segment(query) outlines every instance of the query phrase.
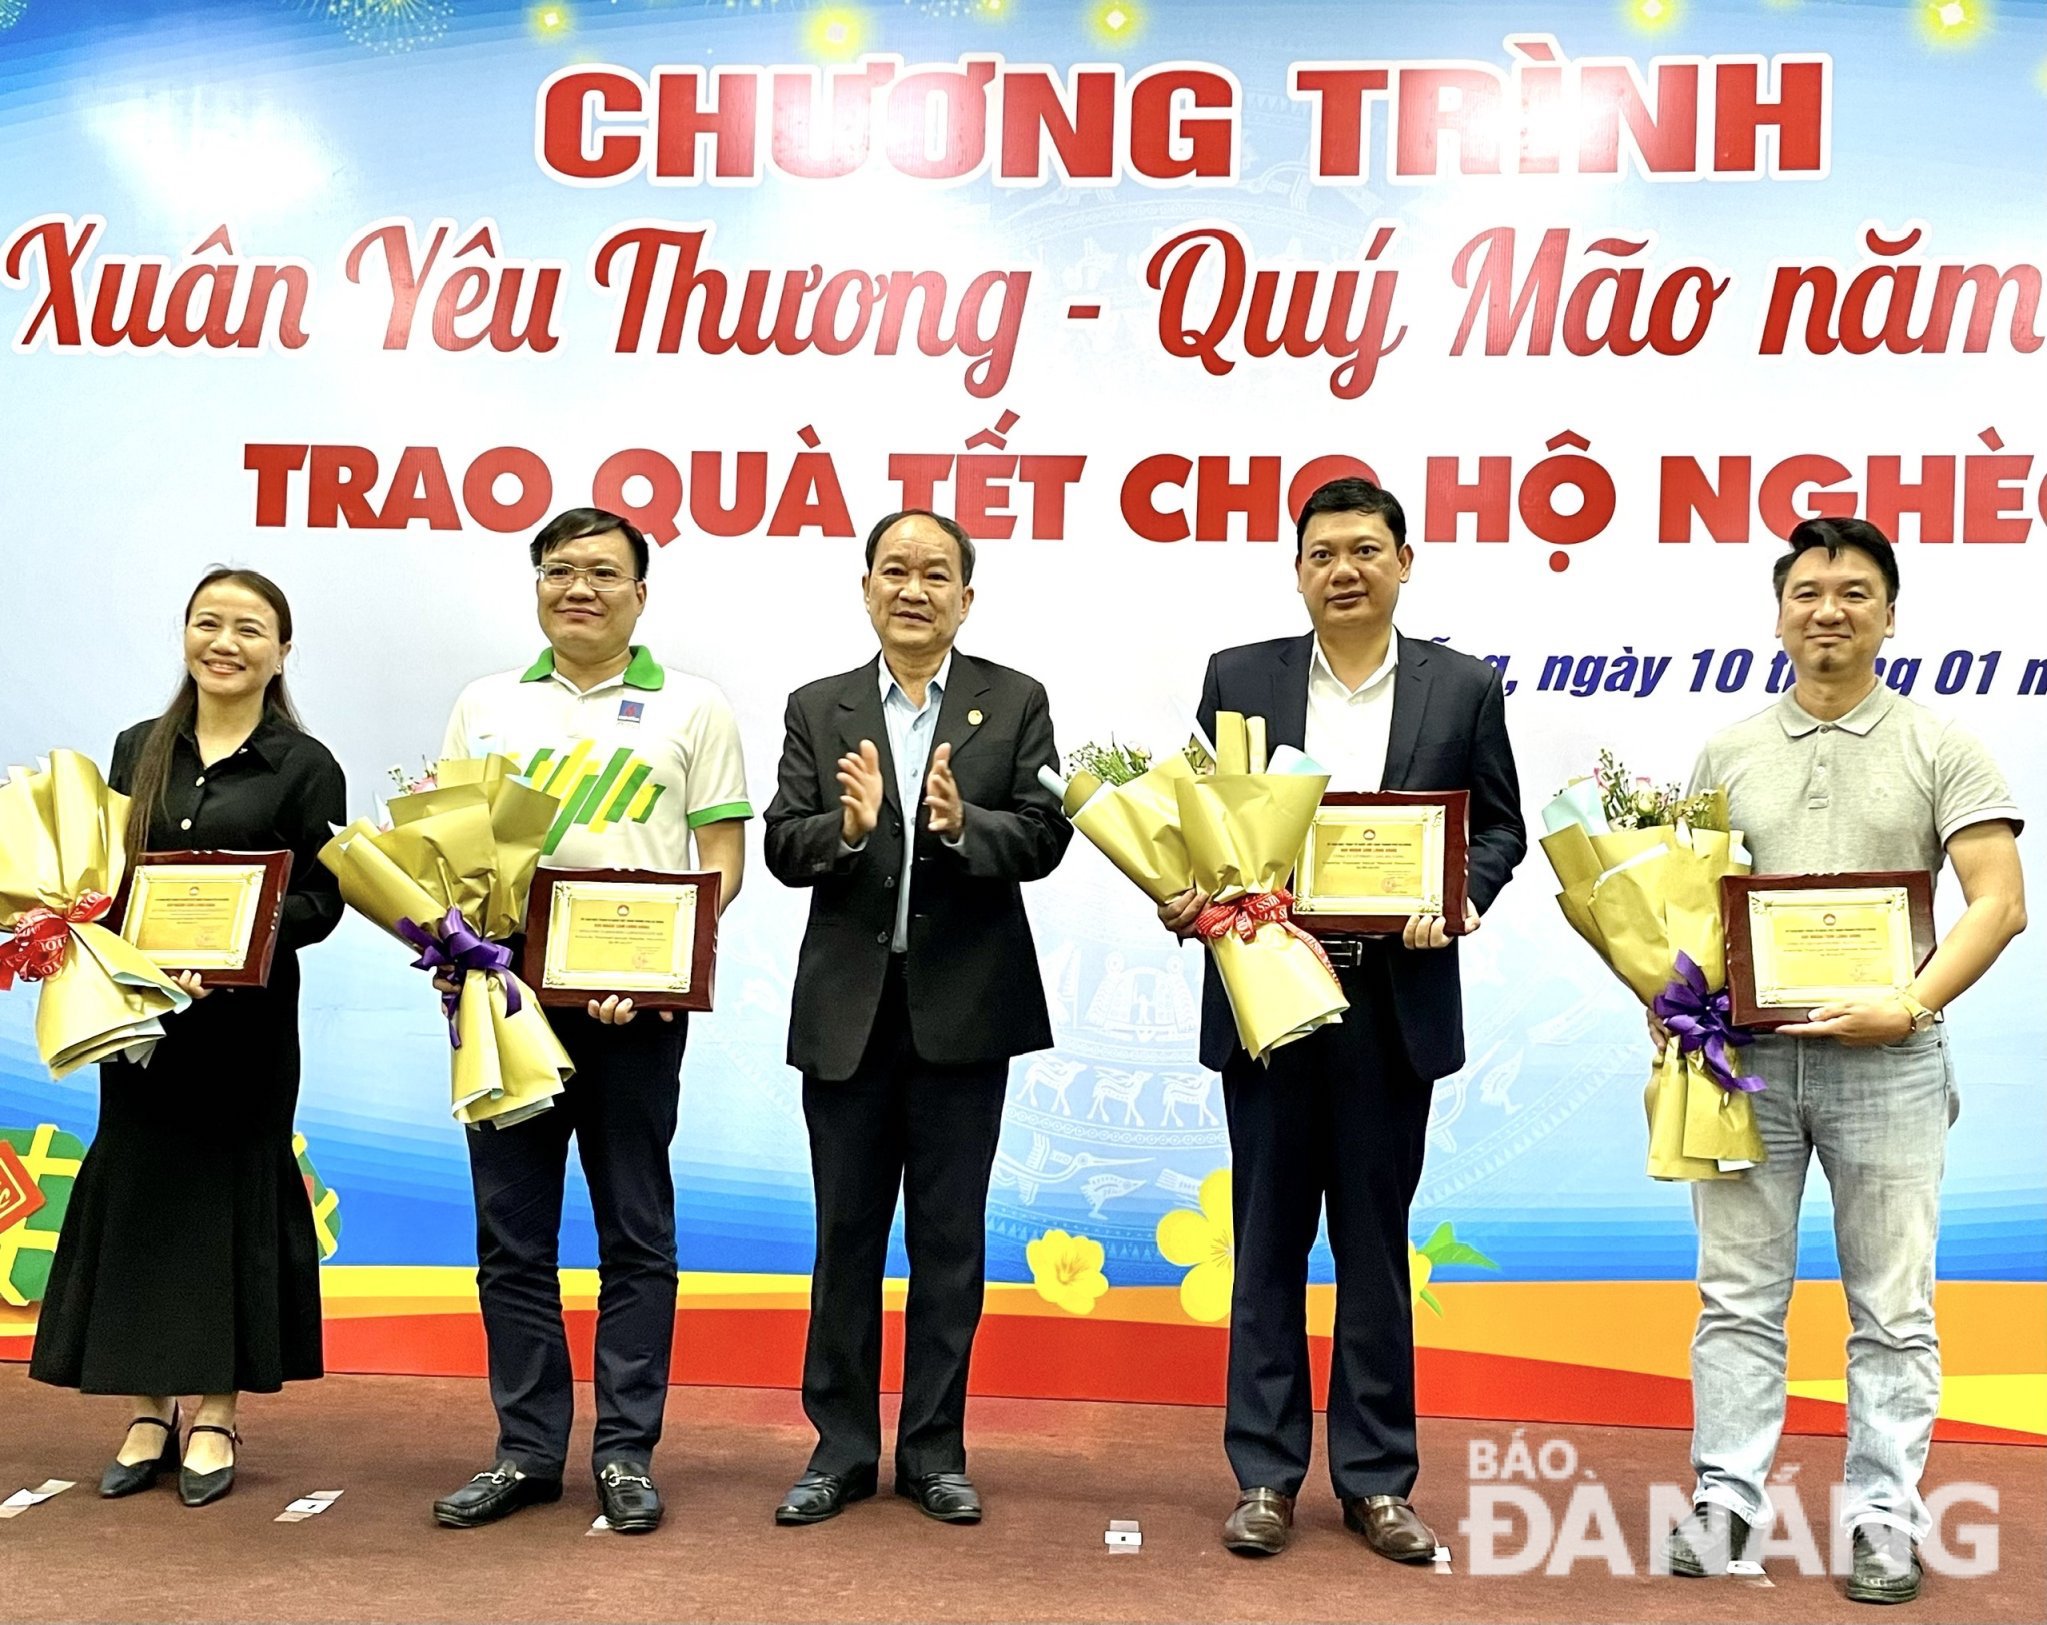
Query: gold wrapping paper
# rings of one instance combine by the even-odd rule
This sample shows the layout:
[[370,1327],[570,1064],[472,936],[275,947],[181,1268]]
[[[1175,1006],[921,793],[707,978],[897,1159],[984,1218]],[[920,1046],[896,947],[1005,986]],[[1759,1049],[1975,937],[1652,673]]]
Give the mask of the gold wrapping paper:
[[1243,715],[1235,712],[1219,712],[1215,718],[1216,774],[1220,776],[1238,776],[1250,772],[1250,750],[1248,722]]
[[[1710,992],[1725,987],[1725,948],[1718,896],[1723,875],[1749,873],[1749,865],[1734,855],[1739,836],[1722,829],[1665,825],[1593,835],[1573,824],[1541,838],[1562,887],[1557,900],[1568,922],[1646,1007],[1674,979],[1677,954],[1683,951],[1700,967]],[[1722,1161],[1760,1164],[1766,1157],[1748,1095],[1716,1084],[1698,1053],[1684,1054],[1673,1039],[1653,1068],[1644,1096],[1651,1137],[1646,1171],[1656,1179],[1691,1180],[1741,1177],[1741,1169],[1723,1170]],[[1718,802],[1719,822],[1725,824],[1724,797]]]
[[[1156,904],[1197,886],[1222,903],[1285,885],[1327,782],[1326,777],[1245,772],[1255,734],[1241,714],[1225,712],[1217,715],[1217,757],[1238,771],[1213,777],[1201,776],[1178,751],[1123,785],[1107,786],[1093,773],[1077,773],[1068,781],[1063,806],[1078,830]],[[1209,941],[1247,1052],[1265,1061],[1272,1050],[1336,1019],[1349,1007],[1338,982],[1309,943],[1269,922],[1247,940],[1234,935]]]
[[[46,908],[65,915],[89,893],[117,896],[125,871],[124,841],[131,802],[108,787],[94,762],[77,752],[53,749],[46,764],[33,770],[13,769],[0,791],[0,929],[12,930],[31,909]],[[161,1016],[188,1007],[191,998],[106,922],[74,922],[58,968],[41,983],[35,1025],[39,1054],[55,1079],[117,1054],[145,1064],[163,1032]]]
[[1094,774],[1078,773],[1069,781],[1064,806],[1075,827],[1154,902],[1159,904],[1189,888],[1191,871],[1186,844],[1179,827],[1178,785],[1194,781],[1194,770],[1184,757],[1175,753],[1124,785],[1107,787]]
[[[405,920],[438,935],[449,908],[458,909],[472,931],[499,943],[523,927],[528,890],[559,800],[520,781],[507,758],[445,759],[436,768],[437,789],[394,798],[388,806],[394,827],[380,830],[366,819],[354,822],[323,847],[319,859],[337,875],[344,902],[393,935]],[[451,1110],[460,1123],[504,1127],[548,1108],[575,1068],[531,993],[512,972],[470,970],[464,971],[453,1025],[458,1042],[451,1049]],[[508,1014],[507,985],[519,989],[519,1010]]]
[[[1186,843],[1192,882],[1219,904],[1281,889],[1289,878],[1327,784],[1327,775],[1219,774],[1204,778],[1189,777],[1177,786],[1180,829]],[[1248,941],[1232,932],[1208,941],[1247,1052],[1264,1063],[1276,1049],[1340,1018],[1349,1005],[1338,980],[1310,943],[1278,923],[1266,923]],[[1225,760],[1233,757],[1243,736],[1242,724],[1227,730],[1218,718],[1218,747]]]

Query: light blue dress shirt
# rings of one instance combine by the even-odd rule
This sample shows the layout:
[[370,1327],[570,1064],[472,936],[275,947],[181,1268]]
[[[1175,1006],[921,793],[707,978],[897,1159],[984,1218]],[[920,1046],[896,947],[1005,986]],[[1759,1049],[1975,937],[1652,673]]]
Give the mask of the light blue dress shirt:
[[915,706],[896,681],[884,656],[877,663],[884,719],[906,826],[892,951],[900,954],[908,950],[911,880],[923,785],[928,771],[939,712],[953,657],[949,651],[942,665],[928,683],[924,706]]

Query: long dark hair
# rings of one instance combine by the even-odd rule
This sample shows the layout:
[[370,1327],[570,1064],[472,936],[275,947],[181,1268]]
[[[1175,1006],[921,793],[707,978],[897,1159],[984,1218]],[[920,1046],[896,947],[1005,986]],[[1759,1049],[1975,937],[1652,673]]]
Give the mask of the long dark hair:
[[[138,755],[130,787],[131,810],[125,841],[127,863],[131,868],[144,849],[149,823],[164,799],[172,755],[179,732],[193,725],[197,712],[198,688],[188,669],[170,704],[152,726]],[[291,643],[293,630],[291,611],[283,591],[272,581],[255,570],[216,566],[201,578],[186,603],[182,624],[188,624],[198,597],[211,586],[224,583],[244,588],[265,600],[277,617],[279,646]],[[301,723],[287,693],[281,668],[271,679],[264,693],[264,716],[300,729]]]

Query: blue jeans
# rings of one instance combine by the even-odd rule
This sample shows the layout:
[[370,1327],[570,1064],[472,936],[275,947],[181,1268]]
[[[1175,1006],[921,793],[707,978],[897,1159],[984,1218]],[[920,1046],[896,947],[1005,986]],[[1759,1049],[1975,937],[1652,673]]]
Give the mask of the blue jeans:
[[1938,1026],[1887,1047],[1849,1048],[1827,1040],[1760,1037],[1746,1056],[1768,1087],[1752,1099],[1768,1161],[1736,1180],[1698,1182],[1693,1188],[1702,1308],[1692,1346],[1695,1500],[1720,1504],[1754,1525],[1767,1526],[1774,1515],[1765,1488],[1785,1417],[1787,1346],[1785,1323],[1797,1271],[1798,1215],[1809,1163],[1816,1151],[1832,1192],[1841,1280],[1849,1312],[1845,1524],[1883,1523],[1923,1539],[1931,1522],[1918,1490],[1940,1397],[1939,1350],[1933,1315],[1934,1264],[1946,1133],[1958,1110],[1946,1033]]

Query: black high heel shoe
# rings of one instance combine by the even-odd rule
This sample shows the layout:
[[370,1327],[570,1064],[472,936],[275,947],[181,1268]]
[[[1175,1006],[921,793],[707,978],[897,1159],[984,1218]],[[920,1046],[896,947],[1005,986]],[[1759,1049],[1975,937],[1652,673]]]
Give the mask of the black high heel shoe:
[[174,1404],[173,1415],[168,1422],[152,1416],[140,1416],[133,1419],[130,1427],[147,1424],[164,1428],[166,1432],[164,1447],[158,1457],[139,1463],[112,1462],[104,1471],[100,1484],[102,1498],[121,1498],[151,1487],[163,1471],[179,1467],[178,1407]]
[[[231,1462],[225,1467],[204,1474],[181,1466],[179,1477],[180,1497],[186,1507],[200,1507],[222,1498],[232,1489],[235,1477],[235,1464]],[[190,1433],[211,1432],[227,1436],[238,1447],[239,1435],[235,1428],[208,1424],[195,1424]]]

